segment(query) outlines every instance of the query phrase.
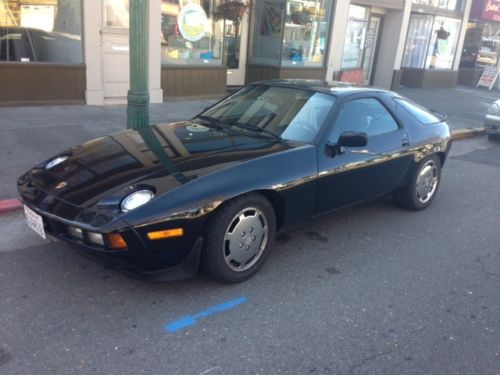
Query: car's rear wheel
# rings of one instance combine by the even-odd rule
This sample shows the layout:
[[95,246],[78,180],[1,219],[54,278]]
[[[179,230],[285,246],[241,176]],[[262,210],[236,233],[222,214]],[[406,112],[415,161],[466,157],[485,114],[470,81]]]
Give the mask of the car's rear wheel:
[[238,197],[224,204],[215,214],[208,224],[204,249],[202,257],[202,267],[208,275],[220,281],[235,283],[243,281],[255,274],[265,261],[274,242],[276,223],[274,209],[268,200],[260,194],[254,193]]
[[432,155],[422,160],[418,165],[407,185],[395,193],[396,200],[403,206],[412,210],[422,210],[429,206],[432,202],[439,188],[441,173],[441,163],[439,157],[436,155]]

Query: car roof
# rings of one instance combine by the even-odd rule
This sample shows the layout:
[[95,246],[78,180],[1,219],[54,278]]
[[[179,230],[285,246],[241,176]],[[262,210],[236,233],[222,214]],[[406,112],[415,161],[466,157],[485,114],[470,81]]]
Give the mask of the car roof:
[[311,79],[275,79],[271,80],[265,80],[251,83],[251,85],[262,85],[282,87],[297,88],[310,90],[327,93],[338,95],[346,95],[354,93],[370,92],[375,93],[389,93],[395,96],[395,93],[387,90],[376,88],[372,88],[364,86],[356,86],[350,83],[338,81],[331,81]]

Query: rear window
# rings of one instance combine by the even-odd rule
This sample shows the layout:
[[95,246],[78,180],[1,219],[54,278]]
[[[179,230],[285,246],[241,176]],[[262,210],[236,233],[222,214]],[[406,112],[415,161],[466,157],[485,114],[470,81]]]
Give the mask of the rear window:
[[414,103],[408,101],[400,98],[395,98],[396,102],[420,122],[423,124],[429,124],[438,123],[442,121],[441,119],[427,110]]

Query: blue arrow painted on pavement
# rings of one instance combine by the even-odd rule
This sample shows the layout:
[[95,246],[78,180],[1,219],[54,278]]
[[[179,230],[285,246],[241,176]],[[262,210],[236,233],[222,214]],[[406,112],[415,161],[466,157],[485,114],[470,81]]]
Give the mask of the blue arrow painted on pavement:
[[220,304],[214,305],[196,314],[192,315],[188,315],[180,318],[172,322],[165,325],[164,330],[170,333],[187,327],[192,326],[197,324],[199,318],[205,318],[217,313],[220,313],[234,308],[243,303],[247,301],[247,298],[242,296],[242,297],[237,298]]

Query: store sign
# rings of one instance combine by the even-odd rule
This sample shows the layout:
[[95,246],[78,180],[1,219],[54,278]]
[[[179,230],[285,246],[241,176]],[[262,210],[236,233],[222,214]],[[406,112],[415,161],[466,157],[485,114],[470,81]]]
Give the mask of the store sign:
[[55,9],[54,5],[21,5],[21,26],[27,28],[31,28],[43,30],[48,32],[52,31],[54,27]]
[[183,37],[185,39],[189,41],[198,41],[205,36],[205,29],[208,23],[208,19],[206,14],[204,10],[201,6],[194,4],[189,4],[181,8],[177,21],[179,30]]
[[486,67],[483,72],[478,82],[477,87],[481,86],[483,87],[487,87],[491,90],[494,84],[498,77],[500,72],[499,68],[493,67]]
[[499,21],[500,23],[500,0],[486,0],[484,4],[484,6],[481,18],[484,20]]

